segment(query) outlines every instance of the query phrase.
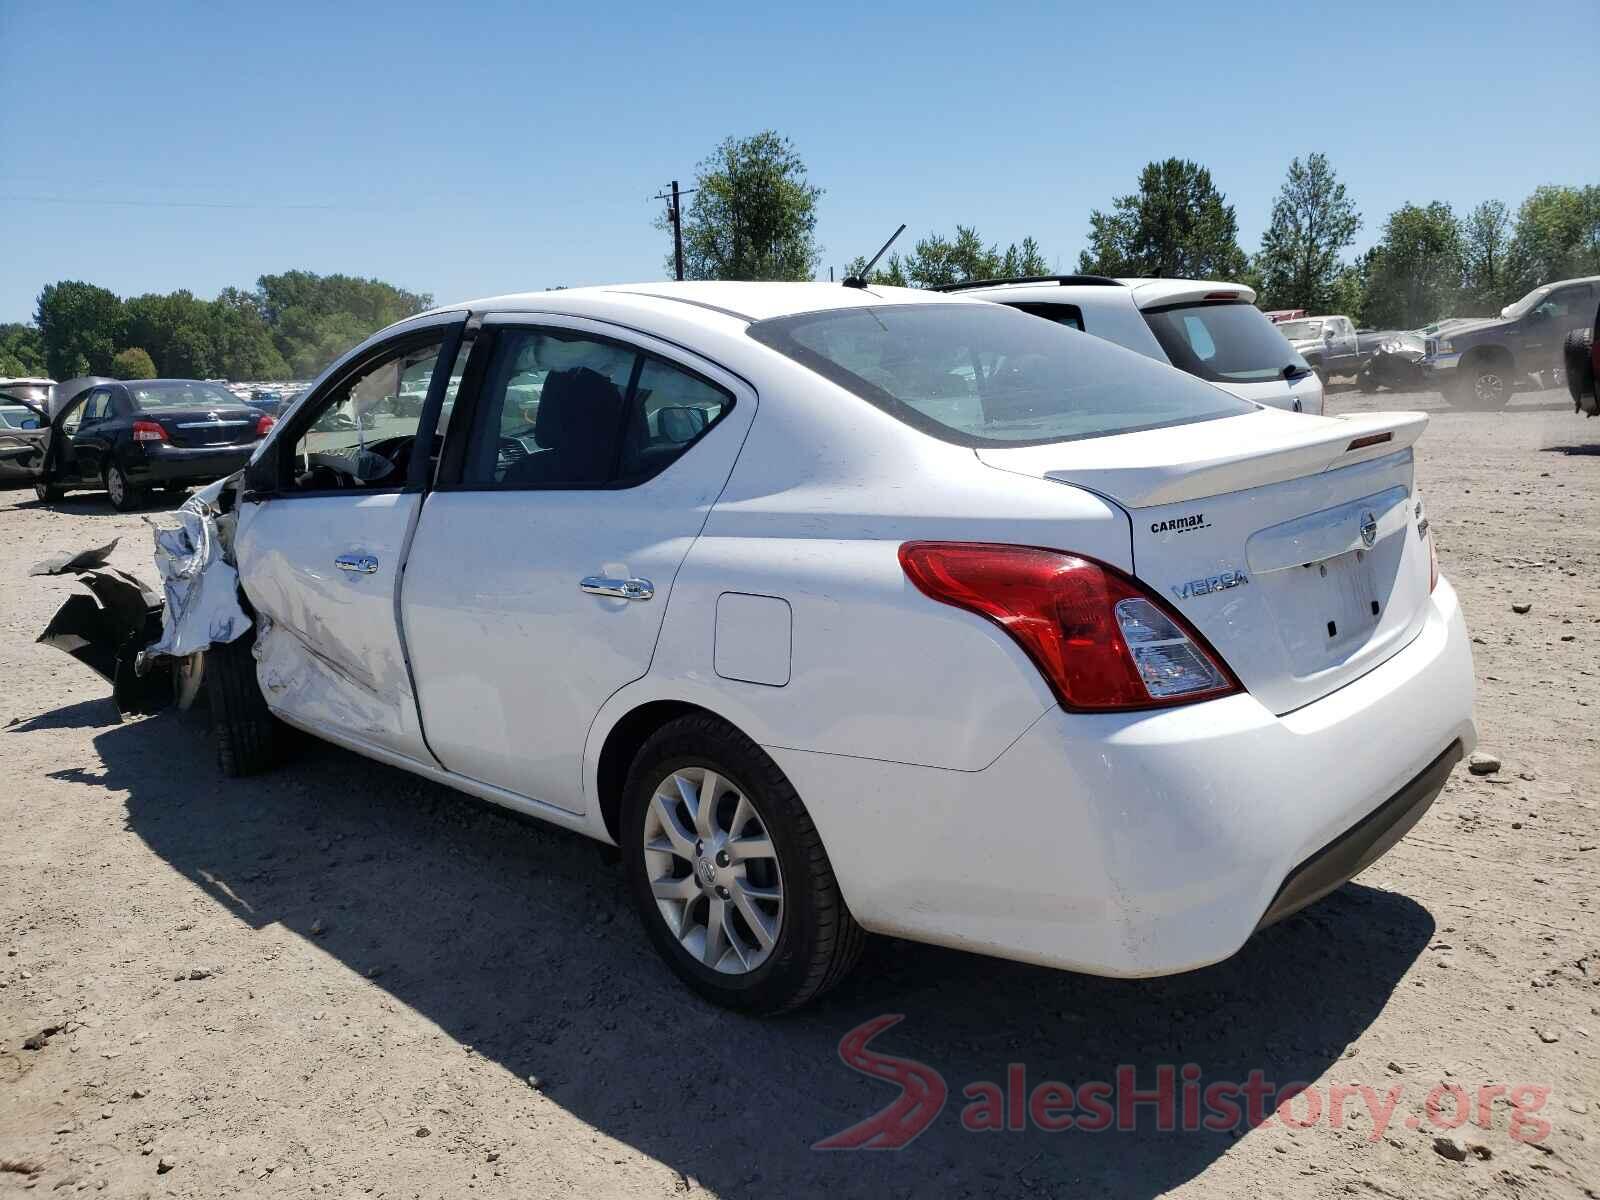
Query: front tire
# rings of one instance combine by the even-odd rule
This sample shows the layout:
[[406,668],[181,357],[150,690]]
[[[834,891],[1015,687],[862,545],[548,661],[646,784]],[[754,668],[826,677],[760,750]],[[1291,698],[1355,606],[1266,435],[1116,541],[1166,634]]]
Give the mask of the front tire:
[[34,493],[39,502],[49,504],[57,503],[65,497],[65,489],[57,485],[48,485],[42,482],[35,482],[34,487]]
[[838,983],[859,959],[866,935],[848,910],[813,822],[791,784],[770,757],[748,737],[709,713],[680,717],[657,730],[636,755],[625,787],[621,825],[622,855],[629,888],[648,938],[676,974],[700,995],[721,1006],[755,1014],[776,1014],[802,1006]]
[[274,764],[281,732],[266,703],[257,678],[253,652],[254,630],[230,642],[212,645],[204,652],[203,685],[208,697],[219,770],[226,777],[239,777],[259,773]]
[[130,512],[136,510],[144,502],[144,493],[130,482],[121,467],[114,461],[109,461],[103,469],[103,481],[108,498],[113,508],[119,512]]
[[1512,377],[1509,369],[1499,362],[1487,362],[1462,368],[1453,401],[1460,406],[1481,410],[1503,409],[1512,395]]

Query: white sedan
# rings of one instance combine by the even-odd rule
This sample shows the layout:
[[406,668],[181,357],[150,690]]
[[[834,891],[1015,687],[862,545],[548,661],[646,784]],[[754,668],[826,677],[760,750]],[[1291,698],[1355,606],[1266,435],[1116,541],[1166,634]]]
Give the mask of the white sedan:
[[[618,847],[645,930],[677,975],[714,1002],[763,1013],[794,1008],[840,980],[872,931],[1079,971],[1132,977],[1183,971],[1232,955],[1255,930],[1326,894],[1379,856],[1421,816],[1475,738],[1469,641],[1452,587],[1439,576],[1412,465],[1423,414],[1306,417],[1261,407],[1123,348],[992,303],[913,291],[815,284],[700,283],[601,287],[498,297],[428,313],[380,332],[330,368],[263,443],[238,486],[208,493],[224,515],[252,632],[207,651],[204,668],[225,771],[267,766],[277,721]],[[420,411],[399,413],[383,399],[421,388]]]

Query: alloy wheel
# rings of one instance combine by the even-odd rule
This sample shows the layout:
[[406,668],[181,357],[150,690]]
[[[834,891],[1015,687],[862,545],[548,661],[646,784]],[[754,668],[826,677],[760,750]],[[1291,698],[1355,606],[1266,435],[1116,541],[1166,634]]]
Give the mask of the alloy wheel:
[[106,473],[106,484],[109,498],[114,507],[120,508],[126,501],[126,490],[125,481],[120,470],[113,465]]
[[769,958],[783,928],[784,892],[781,871],[768,828],[755,806],[738,786],[709,767],[685,767],[673,770],[658,782],[645,815],[642,834],[645,865],[656,905],[665,924],[687,952],[703,965],[724,974],[740,975],[756,970]]
[[1488,404],[1499,404],[1505,400],[1506,384],[1502,376],[1492,371],[1478,373],[1474,380],[1474,392],[1480,402]]

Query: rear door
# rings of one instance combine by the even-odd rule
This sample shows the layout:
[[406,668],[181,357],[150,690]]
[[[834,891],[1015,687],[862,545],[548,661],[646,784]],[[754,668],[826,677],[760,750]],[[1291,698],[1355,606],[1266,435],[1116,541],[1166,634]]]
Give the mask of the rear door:
[[648,670],[675,574],[726,482],[755,408],[755,395],[741,380],[681,349],[604,323],[571,317],[488,317],[475,354],[457,423],[471,419],[459,462],[450,456],[423,509],[410,553],[401,608],[429,745],[448,770],[572,812],[584,811],[580,767],[587,731],[607,697]]
[[73,450],[74,476],[84,484],[97,484],[101,482],[103,467],[112,450],[110,431],[113,406],[113,388],[106,386],[93,388],[78,413],[78,425],[71,438]]
[[[378,750],[432,764],[417,717],[415,695],[397,618],[404,553],[439,446],[433,431],[444,424],[450,382],[466,316],[456,312],[416,322],[404,332],[361,350],[329,376],[294,414],[249,471],[235,541],[241,584],[260,618],[257,641],[258,675],[270,708],[294,723]],[[405,384],[426,386],[429,398],[419,415],[401,416],[377,410]]]

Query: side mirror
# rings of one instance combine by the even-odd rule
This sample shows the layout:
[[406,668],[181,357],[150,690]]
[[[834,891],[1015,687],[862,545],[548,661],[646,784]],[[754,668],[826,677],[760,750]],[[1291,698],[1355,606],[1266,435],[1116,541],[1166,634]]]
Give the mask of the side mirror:
[[707,427],[706,412],[702,409],[686,406],[663,407],[657,414],[658,428],[662,436],[674,443],[687,443],[699,435]]
[[274,447],[269,447],[268,452],[248,463],[244,471],[243,490],[246,498],[258,501],[276,493],[279,483],[279,459]]

